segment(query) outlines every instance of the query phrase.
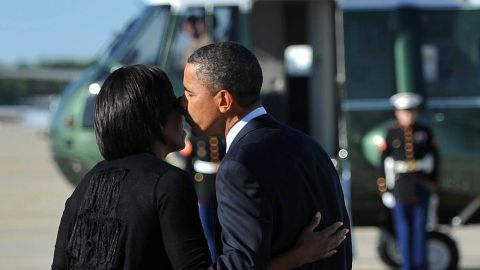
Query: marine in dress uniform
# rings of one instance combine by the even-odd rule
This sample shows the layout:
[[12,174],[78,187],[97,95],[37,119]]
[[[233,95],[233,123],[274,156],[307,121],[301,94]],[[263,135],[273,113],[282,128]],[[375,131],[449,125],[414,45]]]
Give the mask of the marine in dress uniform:
[[397,241],[402,258],[402,270],[419,269],[428,269],[426,251],[426,231],[427,215],[430,197],[435,191],[437,183],[438,153],[435,140],[431,130],[426,126],[416,123],[417,110],[422,100],[420,96],[414,93],[398,93],[390,98],[390,102],[394,105],[397,124],[388,130],[385,142],[381,147],[382,155],[381,177],[376,180],[385,205],[392,209]]
[[192,174],[198,199],[199,211],[200,218],[213,260],[215,263],[220,247],[216,247],[216,243],[221,243],[218,221],[216,210],[216,198],[215,179],[221,159],[225,156],[226,147],[225,140],[222,138],[211,136],[198,136],[194,135],[189,137],[189,142],[191,149],[187,155],[187,164],[186,169]]

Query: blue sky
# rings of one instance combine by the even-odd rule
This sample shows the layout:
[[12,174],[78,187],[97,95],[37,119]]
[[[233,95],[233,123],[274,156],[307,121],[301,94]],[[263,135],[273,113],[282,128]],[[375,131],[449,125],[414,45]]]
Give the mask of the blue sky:
[[0,65],[14,65],[21,62],[34,63],[40,60],[71,59],[88,60],[95,56],[101,49],[106,47],[115,33],[120,31],[126,23],[141,11],[144,3],[142,0],[0,0]]

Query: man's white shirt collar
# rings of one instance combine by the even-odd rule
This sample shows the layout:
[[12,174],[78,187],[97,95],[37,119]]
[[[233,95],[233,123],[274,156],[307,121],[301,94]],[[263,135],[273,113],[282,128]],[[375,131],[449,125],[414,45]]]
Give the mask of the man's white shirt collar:
[[226,138],[226,151],[227,153],[230,147],[230,146],[235,138],[238,134],[248,123],[248,122],[257,117],[268,113],[266,111],[263,106],[260,106],[252,111],[246,115],[231,128],[228,132]]

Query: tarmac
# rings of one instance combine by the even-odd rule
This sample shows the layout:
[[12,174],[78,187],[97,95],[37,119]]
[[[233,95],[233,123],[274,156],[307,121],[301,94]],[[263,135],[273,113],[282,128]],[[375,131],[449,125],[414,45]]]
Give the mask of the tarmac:
[[[63,177],[52,160],[48,138],[44,131],[14,123],[0,121],[0,269],[30,270],[49,269],[52,261],[55,240],[58,227],[65,201],[74,189]],[[355,258],[352,269],[365,270],[379,270],[388,269],[380,260],[376,252],[378,229],[371,227],[353,227]],[[461,256],[460,269],[467,270],[480,269],[480,224],[458,228],[453,231],[452,235],[457,241]]]

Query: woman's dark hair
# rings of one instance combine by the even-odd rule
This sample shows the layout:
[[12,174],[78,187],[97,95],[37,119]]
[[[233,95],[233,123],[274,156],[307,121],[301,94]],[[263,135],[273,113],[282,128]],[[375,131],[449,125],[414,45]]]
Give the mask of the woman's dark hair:
[[170,81],[165,73],[155,66],[134,65],[117,69],[107,77],[96,99],[94,121],[97,143],[102,156],[108,160],[120,158],[133,154],[151,152],[151,145],[156,140],[163,141],[161,127],[166,123],[169,113],[173,108],[176,99]]
[[196,72],[199,79],[211,87],[215,92],[224,89],[229,90],[240,106],[247,108],[260,100],[260,92],[263,81],[263,77],[261,68],[257,58],[252,52],[240,44],[232,42],[221,42],[210,44],[198,49],[188,58],[187,62],[196,66],[197,70]]

